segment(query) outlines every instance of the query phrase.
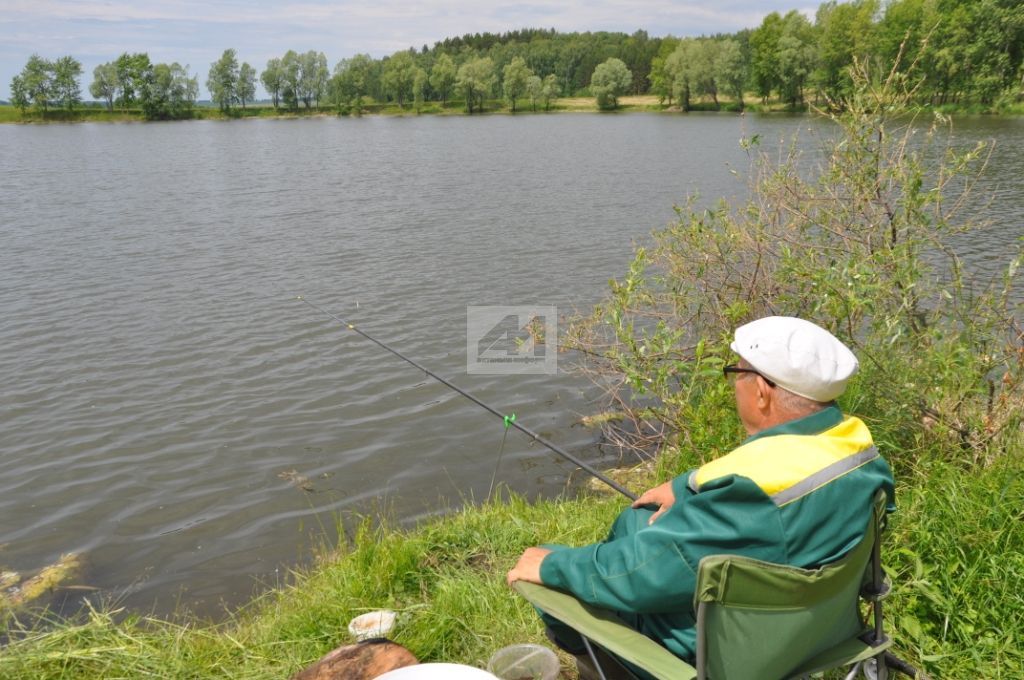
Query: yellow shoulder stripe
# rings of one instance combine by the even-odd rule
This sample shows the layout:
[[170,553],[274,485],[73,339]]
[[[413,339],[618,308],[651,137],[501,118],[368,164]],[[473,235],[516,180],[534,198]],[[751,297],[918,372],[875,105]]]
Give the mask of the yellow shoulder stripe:
[[769,496],[777,494],[818,473],[837,462],[860,453],[873,446],[870,432],[860,419],[847,416],[841,423],[817,435],[778,435],[765,437],[741,446],[724,456],[708,463],[697,470],[692,481],[696,482],[697,488],[712,480],[731,475],[743,476],[752,480]]

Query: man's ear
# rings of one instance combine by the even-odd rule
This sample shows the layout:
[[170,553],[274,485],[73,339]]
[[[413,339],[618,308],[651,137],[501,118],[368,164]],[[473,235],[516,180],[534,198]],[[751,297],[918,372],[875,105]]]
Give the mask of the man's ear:
[[772,391],[766,380],[760,374],[755,374],[757,389],[756,393],[758,410],[767,411],[770,406],[773,395]]

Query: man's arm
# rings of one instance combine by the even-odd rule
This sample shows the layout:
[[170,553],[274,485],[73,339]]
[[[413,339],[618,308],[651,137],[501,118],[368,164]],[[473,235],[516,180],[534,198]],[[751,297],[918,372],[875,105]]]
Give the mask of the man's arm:
[[785,543],[774,504],[751,481],[730,476],[707,486],[697,495],[686,489],[685,478],[674,479],[672,490],[678,499],[652,524],[648,524],[645,513],[620,517],[620,521],[633,520],[634,526],[601,543],[540,553],[528,551],[508,576],[510,582],[523,577],[540,577],[538,582],[570,592],[585,602],[610,609],[643,613],[673,611],[692,602],[698,563],[703,556],[719,553],[737,553],[775,562],[784,561]]
[[[506,579],[509,586],[517,580],[522,580],[543,585],[540,573],[541,565],[546,555],[553,552],[549,549],[540,547],[532,547],[525,550],[514,567],[507,574]],[[669,509],[675,501],[675,495],[672,488],[672,482],[670,481],[646,491],[635,500],[631,507],[635,509],[650,505],[658,506],[658,510],[649,518],[648,523],[652,524],[658,517]]]

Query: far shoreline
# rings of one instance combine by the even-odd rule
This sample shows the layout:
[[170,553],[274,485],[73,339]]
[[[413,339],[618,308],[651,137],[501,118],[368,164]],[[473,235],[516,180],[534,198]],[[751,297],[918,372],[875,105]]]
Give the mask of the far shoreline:
[[[613,109],[600,109],[593,97],[568,97],[556,99],[549,109],[534,108],[524,100],[513,112],[504,100],[491,100],[483,111],[468,113],[462,102],[427,102],[419,110],[390,103],[373,103],[365,105],[359,113],[334,106],[328,107],[286,109],[263,102],[251,107],[232,109],[228,114],[210,106],[197,106],[189,118],[147,120],[138,109],[123,110],[100,108],[93,103],[73,111],[51,110],[43,114],[33,111],[23,115],[11,105],[0,105],[0,123],[20,124],[129,123],[211,120],[228,121],[258,119],[266,120],[314,118],[440,116],[532,115],[578,113],[625,114],[636,113],[654,113],[684,116],[689,113],[814,115],[814,105],[809,103],[799,108],[775,101],[765,104],[758,98],[747,98],[742,109],[733,101],[723,98],[721,102],[701,101],[695,103],[685,112],[679,106],[662,103],[656,95],[632,95],[620,97],[618,106]],[[980,109],[953,105],[921,106],[917,112],[935,112],[949,116],[978,116],[1015,117],[1024,115],[1024,103],[1005,110]]]

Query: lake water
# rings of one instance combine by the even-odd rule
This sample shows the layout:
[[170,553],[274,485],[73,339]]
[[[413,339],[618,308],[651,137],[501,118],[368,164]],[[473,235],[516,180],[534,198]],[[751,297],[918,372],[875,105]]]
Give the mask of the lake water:
[[[334,518],[383,513],[406,523],[487,494],[502,438],[501,421],[294,298],[299,295],[363,328],[597,466],[615,464],[617,453],[600,449],[595,434],[578,425],[579,415],[595,411],[598,392],[577,375],[485,376],[465,374],[467,305],[556,305],[560,315],[586,309],[602,296],[608,279],[624,272],[634,242],[673,219],[673,205],[697,190],[708,201],[745,194],[740,137],[758,134],[769,144],[815,124],[802,117],[567,114],[563,115],[279,120],[151,124],[0,125],[0,466],[0,565],[29,573],[72,551],[85,555],[86,567],[78,581],[131,608],[165,613],[183,605],[206,615],[247,598],[260,583],[277,584],[289,565],[307,560],[316,539],[333,540]],[[1024,232],[1024,120],[988,118],[959,121],[957,140],[996,139],[996,151],[980,189],[995,198],[984,210],[994,224],[980,236],[958,245],[975,268],[994,267]],[[503,452],[499,481],[526,494],[557,494],[580,481],[572,466],[512,431]]]

